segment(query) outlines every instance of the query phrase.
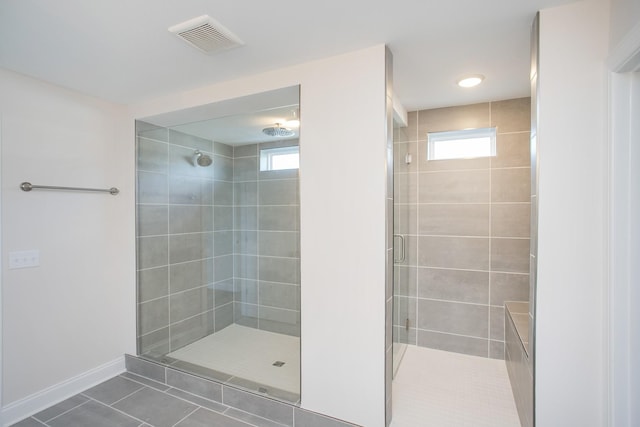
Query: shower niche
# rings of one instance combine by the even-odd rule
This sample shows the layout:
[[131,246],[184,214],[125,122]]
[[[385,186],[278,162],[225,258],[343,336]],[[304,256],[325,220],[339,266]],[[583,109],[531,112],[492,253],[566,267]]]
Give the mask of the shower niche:
[[137,280],[137,356],[200,376],[291,403],[300,402],[300,310],[299,189],[299,87],[295,86],[136,120],[137,185],[136,194]]

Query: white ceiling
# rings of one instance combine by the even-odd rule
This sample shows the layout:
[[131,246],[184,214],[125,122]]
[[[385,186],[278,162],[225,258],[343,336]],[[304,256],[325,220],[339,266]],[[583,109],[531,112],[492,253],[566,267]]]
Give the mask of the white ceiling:
[[[386,42],[394,54],[394,91],[407,110],[466,104],[528,95],[529,29],[536,10],[571,2],[566,0],[325,0],[314,2],[287,0],[56,0],[0,0],[0,67],[15,71],[118,103],[127,104],[162,95],[351,51]],[[210,56],[187,46],[167,30],[170,26],[204,14],[211,16],[243,40],[246,46]],[[455,86],[456,77],[470,73],[486,75],[485,84],[466,91]]]

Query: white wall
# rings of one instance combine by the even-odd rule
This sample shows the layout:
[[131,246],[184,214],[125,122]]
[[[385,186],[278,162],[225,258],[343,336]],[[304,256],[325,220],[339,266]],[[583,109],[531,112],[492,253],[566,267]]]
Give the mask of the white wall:
[[[0,114],[2,118],[2,297],[2,334],[3,410],[6,422],[57,396],[50,388],[66,383],[69,392],[69,382],[78,376],[120,359],[125,352],[135,352],[135,291],[133,134],[123,136],[121,125],[126,113],[125,108],[4,70],[0,70]],[[23,192],[18,187],[22,180],[43,185],[103,187],[117,186],[122,190],[121,195],[41,191]],[[40,250],[40,266],[36,268],[8,270],[8,252],[31,249]]]
[[608,18],[609,6],[607,1],[587,0],[565,6],[541,11],[540,28],[539,115],[538,139],[539,157],[539,244],[536,326],[536,423],[537,427],[560,426],[598,426],[604,424],[605,408],[603,317],[605,240],[604,219],[606,160],[606,74],[604,65],[609,39]]
[[385,187],[386,183],[385,84],[385,47],[381,45],[356,52],[199,89],[132,106],[131,118],[139,118],[287,86],[301,84],[301,161],[300,170],[301,226],[301,285],[302,407],[361,425],[372,427],[384,425],[385,275]]

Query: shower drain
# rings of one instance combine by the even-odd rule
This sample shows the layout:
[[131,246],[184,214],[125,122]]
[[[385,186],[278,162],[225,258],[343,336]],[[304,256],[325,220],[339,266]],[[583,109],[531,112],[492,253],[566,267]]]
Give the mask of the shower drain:
[[277,367],[281,367],[286,363],[281,361],[277,361],[272,364],[272,365]]

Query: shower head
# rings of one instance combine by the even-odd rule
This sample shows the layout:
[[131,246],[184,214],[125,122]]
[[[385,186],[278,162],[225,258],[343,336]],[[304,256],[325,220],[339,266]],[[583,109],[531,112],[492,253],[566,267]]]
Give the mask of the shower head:
[[203,167],[207,167],[211,165],[213,163],[213,159],[208,155],[204,154],[198,150],[196,150],[194,154],[194,163],[199,166]]
[[264,128],[263,131],[266,135],[274,137],[289,137],[295,135],[295,132],[290,129],[283,127],[282,127],[280,123],[276,123],[275,126],[271,127]]

